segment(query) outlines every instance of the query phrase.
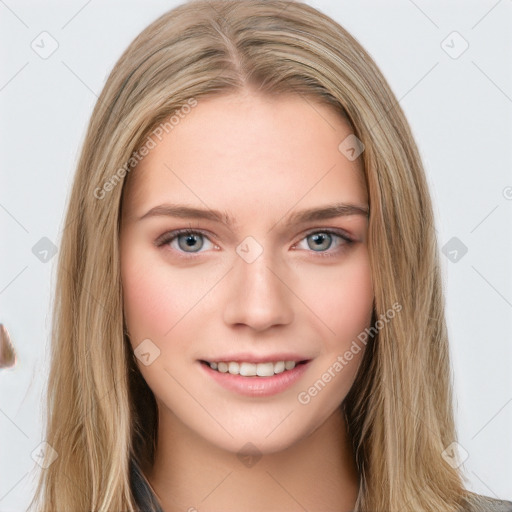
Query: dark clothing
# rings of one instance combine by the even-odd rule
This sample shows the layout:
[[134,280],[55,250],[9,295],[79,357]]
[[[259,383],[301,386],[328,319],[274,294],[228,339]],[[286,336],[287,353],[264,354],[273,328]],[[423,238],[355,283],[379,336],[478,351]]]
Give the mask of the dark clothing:
[[[145,478],[137,465],[132,462],[130,477],[133,494],[140,512],[163,512],[154,494],[151,490]],[[495,499],[484,496],[478,496],[478,502],[471,507],[465,508],[462,512],[512,512],[512,502]]]
[[132,460],[130,464],[130,480],[132,493],[140,512],[163,512],[156,497],[150,488],[138,465]]

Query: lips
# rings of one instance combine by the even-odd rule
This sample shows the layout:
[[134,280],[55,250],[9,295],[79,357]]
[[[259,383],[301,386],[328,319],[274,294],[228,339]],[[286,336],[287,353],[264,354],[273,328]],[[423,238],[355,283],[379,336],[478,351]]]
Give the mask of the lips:
[[[201,360],[197,363],[202,372],[223,388],[240,395],[262,398],[278,394],[290,388],[301,378],[311,365],[312,359],[301,359],[296,361],[292,359],[260,362],[253,363],[246,360],[238,361],[211,361]],[[276,368],[280,370],[288,362],[289,370],[285,368],[278,373],[274,373]],[[254,373],[254,367],[256,374],[243,376],[244,372]],[[217,370],[211,367],[217,365]],[[219,371],[219,365],[222,370],[228,371]],[[271,369],[273,373],[269,374]]]

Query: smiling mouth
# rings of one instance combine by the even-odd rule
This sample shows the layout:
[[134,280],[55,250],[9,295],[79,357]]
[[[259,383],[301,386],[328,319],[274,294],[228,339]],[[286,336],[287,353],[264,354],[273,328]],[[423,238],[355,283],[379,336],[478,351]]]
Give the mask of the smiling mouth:
[[238,375],[246,377],[269,377],[292,370],[297,366],[308,362],[308,360],[298,361],[282,361],[258,363],[242,362],[228,361],[212,362],[201,360],[201,363],[210,367],[211,369],[220,373],[228,373],[234,375]]

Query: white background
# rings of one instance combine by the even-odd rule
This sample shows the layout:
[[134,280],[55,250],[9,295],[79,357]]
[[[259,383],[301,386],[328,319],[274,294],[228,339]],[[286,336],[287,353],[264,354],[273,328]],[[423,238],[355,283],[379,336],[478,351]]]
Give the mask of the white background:
[[[407,116],[423,158],[433,197],[440,247],[456,236],[469,250],[454,263],[442,254],[460,444],[469,455],[463,466],[469,489],[490,496],[512,500],[512,277],[512,137],[512,0],[455,2],[416,0],[388,1],[315,0],[307,2],[337,20],[362,43],[384,73]],[[35,464],[30,455],[42,440],[42,396],[48,373],[48,349],[51,303],[57,257],[43,264],[32,252],[32,247],[45,236],[58,247],[63,225],[63,214],[85,130],[95,102],[113,65],[133,38],[153,20],[176,5],[176,1],[67,1],[38,3],[12,0],[0,0],[0,117],[1,143],[0,221],[1,249],[0,272],[0,320],[9,330],[18,353],[17,367],[0,371],[0,512],[25,510],[33,493]],[[58,42],[58,48],[48,59],[42,59],[30,45],[45,30]],[[458,53],[464,42],[452,34],[456,30],[470,46],[457,58],[451,58],[441,46]]]

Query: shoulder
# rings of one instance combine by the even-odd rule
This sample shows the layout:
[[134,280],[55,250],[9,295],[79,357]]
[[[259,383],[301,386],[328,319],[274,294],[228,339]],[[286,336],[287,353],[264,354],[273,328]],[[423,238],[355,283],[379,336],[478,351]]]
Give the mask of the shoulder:
[[466,500],[465,506],[461,512],[512,512],[512,501],[503,500],[473,493],[471,493]]

